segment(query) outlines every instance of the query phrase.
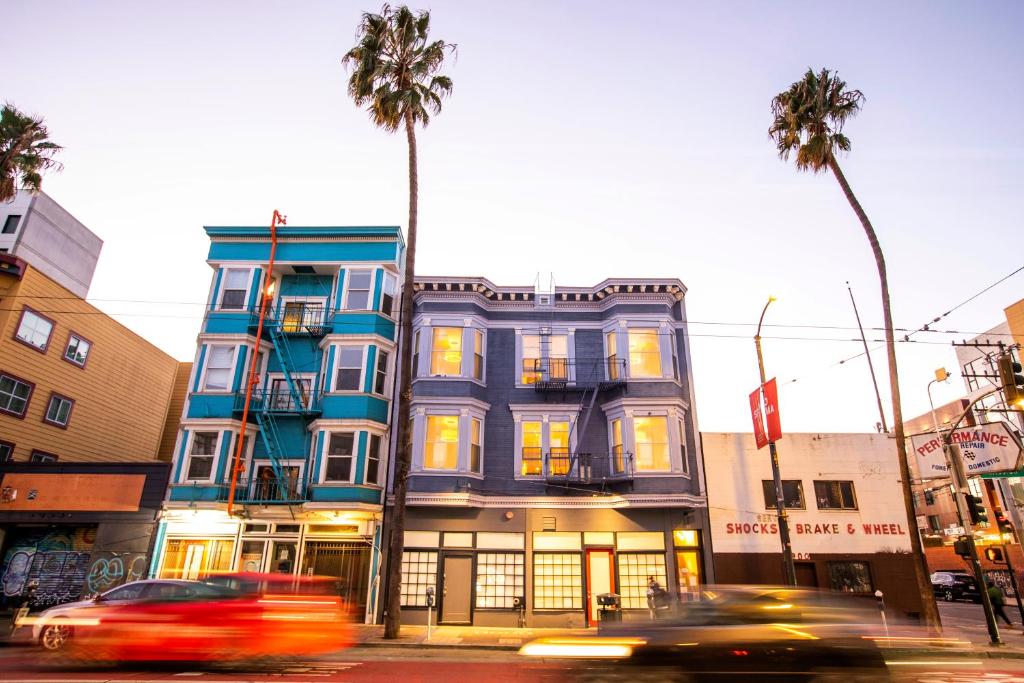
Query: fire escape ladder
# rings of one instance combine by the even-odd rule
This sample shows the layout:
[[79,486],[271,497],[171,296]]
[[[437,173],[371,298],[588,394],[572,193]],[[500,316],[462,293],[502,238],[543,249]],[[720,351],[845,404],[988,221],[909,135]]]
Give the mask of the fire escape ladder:
[[265,408],[256,412],[257,423],[260,427],[260,432],[269,457],[270,463],[279,492],[284,496],[291,496],[289,489],[289,481],[281,461],[286,458],[281,442],[280,435],[274,415]]
[[289,389],[290,396],[296,407],[305,407],[305,398],[300,391],[292,375],[295,365],[291,356],[288,342],[280,325],[275,323],[270,325],[270,333],[271,341],[281,365],[282,372]]

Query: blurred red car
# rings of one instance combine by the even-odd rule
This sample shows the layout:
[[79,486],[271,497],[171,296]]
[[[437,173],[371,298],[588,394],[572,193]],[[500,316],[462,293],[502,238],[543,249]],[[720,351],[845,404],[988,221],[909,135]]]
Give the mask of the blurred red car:
[[188,591],[174,591],[137,601],[114,604],[100,600],[76,609],[66,616],[74,626],[74,634],[64,648],[72,658],[108,661],[249,661],[272,657],[316,656],[340,650],[353,644],[353,628],[345,606],[338,593],[336,580],[323,577],[300,577],[278,574],[234,574],[214,577],[196,584]]

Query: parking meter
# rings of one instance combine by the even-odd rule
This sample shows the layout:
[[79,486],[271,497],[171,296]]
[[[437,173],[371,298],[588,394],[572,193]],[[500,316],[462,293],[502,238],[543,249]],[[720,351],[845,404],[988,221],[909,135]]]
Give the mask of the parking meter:
[[435,591],[434,587],[426,587],[426,603],[428,607],[433,607],[435,604]]

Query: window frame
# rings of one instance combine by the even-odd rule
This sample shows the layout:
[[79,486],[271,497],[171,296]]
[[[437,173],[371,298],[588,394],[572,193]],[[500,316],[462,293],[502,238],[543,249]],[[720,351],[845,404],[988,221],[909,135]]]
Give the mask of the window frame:
[[[575,370],[573,362],[575,358],[575,335],[569,330],[565,328],[550,329],[546,335],[538,328],[534,328],[528,331],[517,332],[516,349],[515,386],[520,388],[532,387],[546,376],[557,381],[571,382],[575,380]],[[528,358],[539,362],[541,369],[527,372],[526,365],[527,358],[525,354],[526,338],[537,338],[537,356]],[[552,341],[556,338],[564,338],[566,347],[564,356],[552,354]],[[565,360],[563,376],[553,378],[552,365],[552,359]],[[549,339],[546,347],[542,340],[545,336]],[[527,375],[532,375],[532,381],[528,381]]]
[[[870,562],[865,560],[829,560],[826,567],[828,580],[828,589],[839,592],[856,595],[871,595],[874,591],[876,586]],[[861,591],[845,590],[836,587],[833,574],[833,567],[840,565],[862,565],[866,571],[868,582],[868,586],[867,590]]]
[[[236,367],[239,355],[238,349],[241,348],[236,344],[223,344],[211,343],[206,345],[207,349],[203,362],[202,373],[202,378],[200,384],[200,393],[224,394],[228,394],[232,393],[232,388],[236,371]],[[231,348],[231,363],[229,368],[212,368],[215,370],[227,370],[227,381],[224,389],[212,389],[207,386],[209,373],[215,348]]]
[[[440,412],[428,413],[424,415],[424,425],[420,464],[423,471],[433,473],[456,474],[460,472],[460,459],[463,437],[461,432],[462,424],[462,415],[460,410],[456,412]],[[427,462],[428,445],[433,442],[428,441],[431,418],[455,418],[457,438],[455,442],[455,452],[456,456],[454,467],[428,467]],[[437,443],[452,443],[450,442],[438,441]]]
[[[387,397],[389,395],[388,388],[388,380],[390,376],[391,367],[392,363],[390,361],[392,354],[390,350],[377,346],[374,362],[373,384],[371,388],[371,393],[381,396]],[[382,355],[388,360],[384,364],[383,373],[381,367],[381,359]],[[384,384],[379,389],[377,384]]]
[[[374,275],[374,269],[355,268],[346,270],[343,294],[342,310],[347,311],[373,311],[373,305]],[[350,305],[350,295],[353,289],[351,284],[352,280],[352,276],[357,273],[366,273],[368,276],[368,282],[365,289],[361,288],[354,290],[358,292],[365,291],[367,299],[364,307],[360,308],[352,308]]]
[[[455,326],[445,324],[441,325],[431,326],[429,360],[430,358],[429,371],[428,377],[445,378],[459,378],[464,377],[463,370],[463,366],[465,358],[465,326]],[[458,367],[458,372],[453,374],[447,374],[434,371],[434,356],[436,352],[434,347],[437,340],[437,332],[441,330],[459,330],[458,336],[460,340]]]
[[[181,483],[213,483],[216,477],[218,461],[220,453],[223,434],[221,430],[213,429],[197,429],[189,431],[188,441],[185,451],[185,461],[182,466],[181,477]],[[211,455],[197,455],[193,453],[195,438],[199,433],[208,434],[215,434],[216,438],[213,445]],[[205,478],[190,478],[190,468],[193,457],[212,458],[209,476]]]
[[[515,597],[526,598],[526,552],[521,550],[478,549],[474,554],[474,580],[473,611],[490,611],[505,612],[517,610],[514,606],[510,604]],[[510,599],[507,595],[498,596],[481,594],[480,587],[488,587],[481,582],[483,576],[503,576],[507,579],[511,576],[513,580],[510,589],[513,593]],[[511,566],[513,570],[517,568],[522,570],[522,575],[514,574],[481,573],[481,567],[485,566],[507,568]],[[499,599],[509,602],[508,606],[484,605],[480,604],[481,600],[492,599]],[[481,559],[487,556],[502,557],[501,562],[486,562]],[[496,588],[507,588],[511,585],[504,580],[501,584],[492,584]],[[522,578],[521,587],[516,585],[515,578]],[[510,564],[505,556],[511,556],[515,557]]]
[[[62,355],[62,359],[72,365],[81,369],[85,369],[92,352],[94,345],[92,341],[72,330],[69,331],[65,345],[65,349]],[[71,345],[72,339],[76,339],[80,342],[85,342],[89,347],[84,360],[80,363],[68,357]]]
[[[648,584],[647,576],[653,576],[657,579],[660,586],[666,591],[670,590],[669,563],[666,550],[648,550],[626,551],[615,550],[615,568],[618,581],[618,590],[621,600],[621,610],[648,610],[647,597]],[[643,566],[645,570],[637,574],[628,574],[623,571],[623,564],[629,565],[628,557],[658,557],[661,561],[660,569],[665,573],[662,575],[649,573],[651,564],[645,560]],[[625,586],[623,579],[628,576],[639,577],[642,583],[638,586]],[[627,588],[632,589],[640,588],[640,595],[627,595]],[[632,604],[627,607],[627,601],[641,601],[639,606]],[[657,566],[658,562],[656,560],[653,565]],[[639,566],[638,562],[633,566]]]
[[[781,480],[783,489],[784,505],[784,509],[789,510],[807,510],[806,499],[806,494],[804,490],[802,479],[795,480]],[[801,506],[793,506],[786,504],[785,497],[785,486],[787,482],[790,483],[798,483],[801,501]],[[762,479],[762,492],[765,496],[765,510],[776,510],[775,498],[769,499],[767,495],[768,490],[765,485],[770,485],[774,490],[774,480],[770,479],[766,480]]]
[[[335,354],[333,371],[333,375],[331,383],[332,392],[352,394],[357,393],[366,393],[365,391],[367,346],[366,344],[348,344],[340,343],[335,345]],[[341,364],[343,349],[359,349],[360,353],[359,370],[360,371],[358,384],[355,389],[343,388],[339,388],[339,376],[340,372],[343,368]],[[349,366],[344,367],[350,370],[355,368]]]
[[[627,359],[627,376],[629,380],[637,379],[644,380],[661,380],[670,379],[665,377],[664,360],[661,345],[661,328],[657,327],[641,326],[625,328]],[[653,334],[657,350],[658,362],[658,373],[653,375],[643,374],[639,375],[634,373],[632,352],[630,348],[630,337],[632,332],[649,334]]]
[[[383,472],[382,462],[384,462],[387,450],[386,447],[386,440],[384,435],[368,431],[367,446],[363,476],[363,481],[364,485],[381,487],[381,476]],[[376,462],[376,477],[372,479],[369,476],[370,464],[371,460]],[[376,457],[370,457],[374,452],[373,443],[374,439],[378,439],[376,453]]]
[[[65,395],[51,391],[49,398],[47,402],[47,406],[43,413],[42,422],[46,424],[58,427],[62,429],[67,429],[70,422],[75,404],[75,400]],[[67,414],[66,420],[62,423],[49,417],[50,411],[55,399],[61,401],[70,403]]]
[[7,447],[8,452],[6,457],[0,457],[0,464],[14,462],[14,455],[16,447],[16,443],[5,440],[0,440],[0,448]]
[[[319,483],[327,485],[343,485],[355,483],[355,478],[358,460],[359,430],[336,429],[327,431],[324,446],[322,470]],[[350,458],[350,469],[348,479],[328,479],[328,471],[331,458],[341,459]],[[341,436],[348,435],[352,437],[351,456],[346,456],[342,454],[330,455],[331,443],[335,435]]]
[[[531,568],[533,611],[555,612],[578,611],[587,609],[587,602],[585,598],[586,584],[585,580],[584,553],[580,551],[535,551],[532,554]],[[537,571],[539,558],[546,556],[574,556],[580,569],[580,591],[574,596],[570,595],[571,603],[570,607],[560,606],[540,606],[542,598],[538,594],[538,579],[545,575]],[[565,574],[561,572],[558,576],[576,576],[572,573]],[[556,574],[548,574],[548,576],[556,576]],[[558,566],[565,566],[564,562]],[[570,590],[576,586],[569,586]],[[563,593],[562,597],[563,601],[565,597]],[[575,604],[578,599],[579,604]]]
[[[50,343],[57,328],[57,324],[55,320],[44,315],[35,309],[27,305],[24,305],[17,323],[14,327],[13,339],[23,345],[45,355],[48,351],[50,347]],[[20,329],[28,312],[39,318],[49,323],[51,327],[43,346],[39,347],[26,340],[22,339],[19,335]]]
[[[404,548],[402,557],[401,578],[401,587],[410,587],[410,591],[400,591],[400,601],[403,609],[427,609],[425,591],[422,595],[412,592],[411,587],[425,587],[429,586],[435,588],[435,606],[439,596],[437,595],[439,570],[441,563],[441,551],[437,548]],[[422,554],[428,556],[421,559],[418,555],[415,559],[417,566],[425,564],[429,570],[424,572],[416,572],[411,575],[428,577],[425,581],[410,582],[406,578],[405,565],[413,562],[413,553]],[[418,600],[411,602],[406,602],[405,596],[401,595],[403,592],[410,596],[418,596],[422,601]],[[429,567],[432,563],[435,571],[430,572]],[[428,579],[433,576],[433,583]]]
[[[813,480],[814,494],[816,506],[818,510],[829,511],[855,511],[859,510],[859,506],[854,484],[853,480]],[[818,484],[833,485],[838,485],[839,499],[839,506],[822,506],[818,491]],[[844,505],[842,486],[844,484],[848,484],[850,488],[850,496],[853,502],[853,506],[849,507]]]
[[30,455],[29,462],[35,464],[42,464],[59,461],[59,455],[51,452],[38,449],[32,449]]
[[[397,275],[384,269],[381,284],[381,296],[380,305],[378,311],[388,317],[393,319],[397,319],[396,315],[400,299]],[[389,283],[392,291],[390,295],[391,299],[391,311],[384,311],[385,297],[388,296]]]
[[[469,456],[468,469],[472,474],[482,475],[483,471],[484,445],[484,420],[470,414],[469,419]],[[477,449],[477,468],[473,468],[474,447]],[[476,433],[476,438],[477,442],[474,442],[474,426],[477,426]]]
[[[669,414],[663,415],[650,415],[633,415],[631,420],[632,424],[633,451],[633,469],[634,473],[650,474],[671,474],[673,471],[672,445],[670,420],[673,416]],[[637,420],[651,420],[653,419],[660,419],[664,421],[665,427],[665,440],[664,444],[667,463],[667,468],[655,469],[641,469],[639,466],[639,443],[637,439]],[[654,446],[660,443],[651,441],[648,445]]]
[[[471,378],[478,381],[485,382],[486,372],[486,334],[483,329],[472,327],[471,331],[473,343],[473,364]],[[477,343],[479,340],[479,353],[477,350]]]
[[[3,226],[0,229],[0,234],[9,235],[16,235],[21,224],[24,214],[8,214],[5,218]],[[7,228],[8,224],[10,224],[12,219],[14,219],[13,229],[9,230]]]
[[[253,285],[255,267],[251,266],[224,266],[222,270],[224,274],[221,278],[219,290],[217,297],[216,308],[217,311],[235,312],[246,312],[249,308],[249,300],[251,296]],[[236,271],[244,271],[247,273],[246,280],[246,287],[241,306],[237,308],[228,308],[223,305],[224,295],[228,291],[227,284],[228,272],[233,270]],[[242,291],[232,287],[231,291]]]
[[[514,411],[514,422],[515,426],[514,441],[514,479],[518,480],[533,481],[542,480],[546,477],[545,462],[545,456],[551,454],[551,423],[566,423],[568,427],[568,449],[570,457],[578,445],[577,430],[572,427],[578,418],[578,413],[565,410],[559,410],[545,413],[530,411]],[[526,423],[539,423],[541,440],[540,451],[540,471],[535,474],[525,474],[523,468],[524,430],[522,426]],[[538,405],[531,408],[542,409],[543,405]],[[537,448],[535,445],[528,448]]]
[[23,420],[27,415],[28,411],[35,388],[35,383],[31,382],[6,371],[0,371],[0,379],[6,377],[14,382],[26,385],[30,388],[25,399],[25,406],[23,411],[19,413],[4,407],[0,407],[0,414],[6,414]]

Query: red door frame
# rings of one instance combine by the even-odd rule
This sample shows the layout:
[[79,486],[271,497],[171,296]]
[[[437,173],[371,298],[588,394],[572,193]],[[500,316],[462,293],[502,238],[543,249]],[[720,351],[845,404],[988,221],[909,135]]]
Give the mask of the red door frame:
[[614,556],[614,548],[610,546],[606,547],[587,547],[584,554],[585,566],[586,587],[585,594],[585,604],[586,622],[588,627],[596,625],[598,620],[596,615],[591,616],[591,599],[592,595],[591,590],[590,555],[594,552],[608,552],[609,566],[610,589],[614,593],[616,586],[616,582]]

